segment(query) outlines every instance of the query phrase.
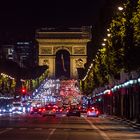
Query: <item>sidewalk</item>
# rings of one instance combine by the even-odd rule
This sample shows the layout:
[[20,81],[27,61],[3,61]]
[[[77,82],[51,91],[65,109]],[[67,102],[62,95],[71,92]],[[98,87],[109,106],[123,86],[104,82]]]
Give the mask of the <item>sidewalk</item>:
[[138,123],[135,121],[131,121],[124,118],[120,118],[116,116],[106,115],[104,115],[105,117],[112,120],[116,120],[120,122],[128,125],[136,129],[140,129],[140,123]]

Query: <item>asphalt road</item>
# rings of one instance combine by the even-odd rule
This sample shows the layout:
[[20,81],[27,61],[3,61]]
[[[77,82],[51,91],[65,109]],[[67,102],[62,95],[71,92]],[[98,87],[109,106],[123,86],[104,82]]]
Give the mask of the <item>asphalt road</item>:
[[94,118],[87,118],[83,116],[81,117],[72,117],[60,116],[55,118],[53,117],[44,117],[37,115],[14,115],[10,116],[0,116],[0,140],[120,140],[124,139],[131,140],[140,140],[140,131],[136,129],[130,127],[124,124],[120,124],[119,122],[111,120],[107,118],[102,117]]

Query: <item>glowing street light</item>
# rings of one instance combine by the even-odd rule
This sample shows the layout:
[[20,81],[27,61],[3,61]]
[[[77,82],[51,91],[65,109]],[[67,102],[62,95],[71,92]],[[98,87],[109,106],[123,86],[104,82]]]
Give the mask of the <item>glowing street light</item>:
[[105,46],[107,44],[103,43],[102,42],[102,46]]
[[112,35],[109,33],[106,35],[109,37]]
[[123,9],[123,7],[119,6],[118,9],[120,11],[124,10]]

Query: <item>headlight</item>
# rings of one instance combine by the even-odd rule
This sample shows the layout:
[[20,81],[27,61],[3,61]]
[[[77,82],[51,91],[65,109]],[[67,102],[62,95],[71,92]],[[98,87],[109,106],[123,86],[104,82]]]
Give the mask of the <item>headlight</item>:
[[22,110],[22,108],[20,107],[17,109]]
[[14,107],[11,109],[14,110],[16,108]]
[[23,112],[26,112],[26,110],[24,106],[23,108]]

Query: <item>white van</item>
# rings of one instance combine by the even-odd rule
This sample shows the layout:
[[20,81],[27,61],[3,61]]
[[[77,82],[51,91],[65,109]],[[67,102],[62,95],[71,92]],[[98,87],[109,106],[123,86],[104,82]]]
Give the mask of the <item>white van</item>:
[[23,113],[23,106],[21,102],[13,102],[12,114],[13,113]]

